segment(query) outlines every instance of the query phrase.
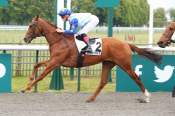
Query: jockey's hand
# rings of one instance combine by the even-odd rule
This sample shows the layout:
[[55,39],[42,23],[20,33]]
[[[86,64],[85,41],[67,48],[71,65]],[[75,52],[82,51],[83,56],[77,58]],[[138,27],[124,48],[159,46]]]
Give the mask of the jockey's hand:
[[62,29],[57,28],[56,31],[59,33],[64,33],[64,30]]

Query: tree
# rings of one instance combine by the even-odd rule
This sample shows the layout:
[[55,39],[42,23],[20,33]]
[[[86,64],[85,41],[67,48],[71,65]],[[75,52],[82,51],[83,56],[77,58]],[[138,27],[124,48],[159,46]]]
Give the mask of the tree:
[[10,22],[10,16],[9,12],[8,14],[9,10],[10,9],[4,8],[0,10],[0,15],[1,13],[0,18],[0,22],[3,24],[8,25]]
[[[56,5],[55,2],[57,0],[22,0],[16,0],[9,2],[9,7],[5,9],[0,9],[0,13],[2,14],[0,17],[0,22],[4,23],[2,24],[9,23],[24,25],[28,24],[34,16],[39,15],[48,20],[53,21],[54,19],[55,14],[56,16],[56,11],[54,6]],[[7,22],[4,22],[5,21]]]
[[72,8],[73,12],[77,13],[82,12],[89,12],[93,14],[98,16],[100,20],[100,25],[104,25],[105,23],[106,21],[107,23],[107,10],[103,8],[97,8],[94,3],[97,1],[95,0],[73,0],[72,3]]
[[[8,8],[6,9],[0,9],[0,23],[3,24],[14,24],[27,25],[31,20],[34,16],[38,15],[38,14],[44,18],[53,22],[54,22],[54,18],[56,15],[56,10],[55,8],[56,4],[56,0],[11,0]],[[114,12],[114,25],[127,26],[140,26],[144,25],[148,23],[148,15],[149,11],[148,7],[147,0],[121,0],[120,3],[119,7],[115,8]],[[98,16],[100,20],[99,25],[107,25],[107,9],[105,8],[97,8],[95,5],[96,0],[72,0],[72,8],[73,12],[89,12],[93,14]]]
[[160,27],[164,26],[167,19],[166,20],[165,11],[163,8],[158,8],[160,9],[156,9],[154,15],[154,26],[156,27]]
[[148,23],[149,10],[148,5],[146,0],[121,0],[120,5],[116,12],[116,17],[118,17],[118,20],[122,25],[127,26],[140,26],[144,25]]

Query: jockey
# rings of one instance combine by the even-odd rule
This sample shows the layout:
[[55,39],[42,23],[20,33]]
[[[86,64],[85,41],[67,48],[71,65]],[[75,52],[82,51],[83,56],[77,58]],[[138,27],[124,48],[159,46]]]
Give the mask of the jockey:
[[[76,33],[76,38],[85,42],[86,43],[86,47],[84,48],[92,49],[89,46],[89,38],[86,34],[91,30],[96,27],[96,26],[99,22],[99,20],[97,16],[93,15],[90,13],[73,13],[68,9],[65,8],[63,9],[58,13],[60,17],[64,20],[62,21],[69,21],[70,27],[70,29],[68,30],[57,29],[55,30],[59,33],[63,33],[71,35],[75,35]],[[86,50],[89,51],[91,50]]]

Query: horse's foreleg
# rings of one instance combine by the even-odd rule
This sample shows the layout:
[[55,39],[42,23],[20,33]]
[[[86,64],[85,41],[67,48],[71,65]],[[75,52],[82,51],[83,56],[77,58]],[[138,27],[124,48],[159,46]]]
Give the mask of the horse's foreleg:
[[47,66],[47,61],[42,61],[44,62],[40,62],[36,64],[35,65],[32,72],[31,76],[29,78],[29,83],[27,84],[29,84],[34,80],[36,72],[39,70],[37,69],[43,66]]
[[115,64],[111,62],[105,61],[104,61],[102,65],[102,72],[101,79],[99,85],[94,93],[91,97],[90,96],[88,100],[87,98],[87,102],[91,102],[95,100],[97,96],[103,88],[107,83],[110,70],[115,66]]
[[47,76],[47,74],[51,72],[52,70],[58,66],[59,66],[57,63],[53,62],[48,62],[47,66],[46,67],[42,73],[41,73],[39,77],[34,80],[29,84],[27,86],[24,90],[21,91],[23,92],[30,91],[33,86],[39,81],[43,79],[43,78]]

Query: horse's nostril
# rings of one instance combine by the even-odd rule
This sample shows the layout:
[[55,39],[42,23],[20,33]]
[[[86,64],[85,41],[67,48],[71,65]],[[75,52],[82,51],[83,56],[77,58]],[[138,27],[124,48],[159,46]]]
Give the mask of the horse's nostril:
[[25,36],[24,41],[27,42],[27,38]]
[[163,43],[164,42],[161,41],[157,42],[158,45],[163,44]]
[[30,43],[30,39],[26,37],[24,37],[24,42],[26,43]]

